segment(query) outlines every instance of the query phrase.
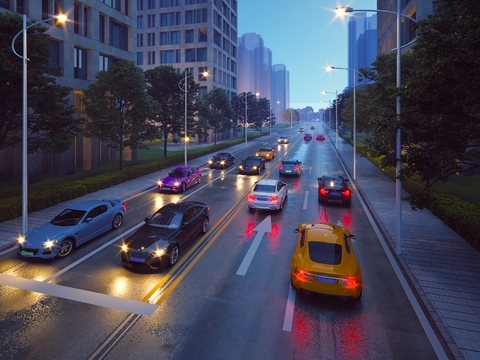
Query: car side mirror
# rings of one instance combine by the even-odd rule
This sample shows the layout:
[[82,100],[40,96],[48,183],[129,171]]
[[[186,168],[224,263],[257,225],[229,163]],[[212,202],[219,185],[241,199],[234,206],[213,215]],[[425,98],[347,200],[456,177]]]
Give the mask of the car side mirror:
[[147,216],[144,220],[145,223],[148,223],[149,218]]
[[295,230],[294,228],[294,233],[297,233],[295,234],[299,233],[300,230],[297,228]]
[[350,239],[352,240],[356,240],[356,236],[352,234],[350,234]]

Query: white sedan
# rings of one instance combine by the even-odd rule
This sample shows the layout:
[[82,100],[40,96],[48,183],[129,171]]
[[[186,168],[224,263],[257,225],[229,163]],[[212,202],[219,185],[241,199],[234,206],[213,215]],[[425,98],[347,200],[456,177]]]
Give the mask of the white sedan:
[[288,185],[280,180],[268,179],[262,179],[256,182],[252,190],[247,196],[248,206],[250,210],[282,210],[288,194]]

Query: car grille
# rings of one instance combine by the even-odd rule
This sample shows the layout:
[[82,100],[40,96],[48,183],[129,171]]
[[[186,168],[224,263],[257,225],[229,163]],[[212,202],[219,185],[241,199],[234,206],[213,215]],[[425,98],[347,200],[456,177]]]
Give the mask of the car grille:
[[26,248],[22,246],[19,246],[19,250],[22,251],[31,252],[35,255],[37,254],[39,250],[37,249],[32,249]]
[[148,256],[148,253],[142,252],[144,251],[136,250],[130,250],[129,249],[128,254],[130,257],[145,258],[145,260]]

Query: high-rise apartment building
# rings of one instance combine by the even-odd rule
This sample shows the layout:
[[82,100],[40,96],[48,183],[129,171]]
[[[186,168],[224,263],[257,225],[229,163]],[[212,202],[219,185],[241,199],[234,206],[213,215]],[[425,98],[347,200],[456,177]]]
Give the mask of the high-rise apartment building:
[[[75,116],[81,116],[80,111],[83,107],[81,100],[83,90],[96,80],[96,73],[107,68],[111,64],[122,59],[136,61],[136,41],[132,43],[132,38],[136,38],[136,12],[137,2],[130,0],[26,0],[0,0],[0,11],[8,11],[27,16],[28,21],[43,21],[57,14],[66,14],[69,20],[64,24],[53,26],[51,21],[42,24],[48,29],[49,43],[52,54],[50,64],[62,67],[64,75],[57,79],[58,84],[72,88],[71,103],[79,110]],[[93,169],[98,167],[100,161],[110,159],[115,153],[96,139],[85,138],[80,134],[75,137],[73,145],[63,154],[39,152],[28,156],[29,181],[37,181],[42,173],[54,170],[57,176],[72,175],[75,166],[81,166],[85,169]],[[20,147],[0,151],[0,174],[11,174],[15,177],[21,177],[22,161]]]
[[196,79],[200,84],[200,96],[211,90],[218,88],[224,89],[229,99],[236,95],[238,86],[237,75],[237,0],[136,0],[136,27],[137,32],[135,40],[137,48],[136,64],[145,70],[164,65],[173,66],[179,73],[186,71],[192,74],[201,74],[206,71],[211,75],[207,77],[200,77]]
[[289,90],[290,87],[289,82],[289,73],[284,64],[275,64],[272,68],[272,90],[271,107],[277,122],[280,122],[282,112],[290,107],[290,103]]

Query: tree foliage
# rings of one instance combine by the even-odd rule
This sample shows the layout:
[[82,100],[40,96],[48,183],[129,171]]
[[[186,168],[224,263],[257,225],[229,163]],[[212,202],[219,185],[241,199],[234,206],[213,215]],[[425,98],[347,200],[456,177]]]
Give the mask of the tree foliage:
[[96,74],[97,81],[91,84],[84,92],[85,113],[88,117],[84,122],[83,134],[88,137],[94,137],[103,141],[107,141],[110,147],[120,150],[120,169],[122,169],[122,153],[124,147],[139,148],[142,142],[153,139],[157,137],[157,128],[151,121],[158,106],[155,100],[146,92],[147,86],[141,70],[132,61],[122,60],[112,65],[106,70],[101,71]]
[[219,88],[216,88],[203,96],[203,98],[199,101],[198,112],[199,118],[203,120],[206,127],[206,129],[213,129],[214,144],[216,144],[218,133],[231,129],[233,125],[232,123],[232,119],[234,115],[234,111],[231,106],[225,91]]
[[299,121],[299,117],[297,116],[297,112],[292,108],[288,108],[283,111],[281,117],[282,122],[292,124],[292,126]]
[[[164,141],[164,157],[167,158],[167,141],[169,134],[176,134],[185,138],[185,73],[179,75],[172,66],[159,66],[152,69],[145,71],[145,77],[148,84],[148,94],[154,98],[160,106],[157,110],[153,119],[157,125],[161,130]],[[187,136],[192,136],[196,134],[196,125],[194,117],[197,110],[198,91],[199,85],[194,81],[194,77],[187,74]]]
[[[74,107],[69,105],[71,89],[57,84],[56,77],[61,76],[62,72],[60,68],[48,66],[48,60],[51,55],[48,45],[48,37],[44,32],[48,29],[38,23],[27,30],[27,56],[29,60],[27,64],[27,106],[29,110],[27,115],[28,127],[28,151],[32,153],[40,149],[45,151],[64,152],[72,144],[74,135],[78,130],[79,121],[74,118]],[[0,114],[0,150],[21,144],[22,140],[23,116],[23,60],[14,54],[11,47],[12,39],[23,27],[23,18],[15,14],[0,12],[0,95],[1,99]],[[22,36],[20,33],[15,42],[15,51],[22,56],[23,48]],[[29,22],[28,26],[35,22]]]

